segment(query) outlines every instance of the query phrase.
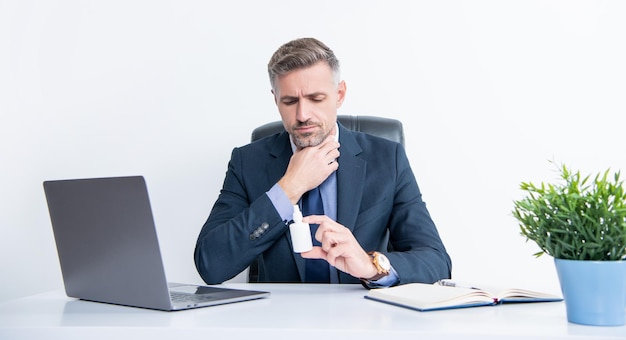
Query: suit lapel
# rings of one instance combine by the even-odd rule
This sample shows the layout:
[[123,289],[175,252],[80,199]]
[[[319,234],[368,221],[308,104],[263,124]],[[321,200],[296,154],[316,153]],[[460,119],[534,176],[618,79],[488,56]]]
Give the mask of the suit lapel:
[[340,148],[341,154],[338,161],[339,165],[337,173],[337,222],[352,230],[353,230],[358,215],[358,211],[360,206],[364,187],[363,187],[366,171],[366,162],[357,156],[363,151],[351,132],[340,124]]
[[267,164],[268,182],[270,186],[277,182],[284,174],[289,163],[292,152],[289,140],[288,134],[284,132],[277,137],[276,142],[271,145],[269,152],[270,156],[275,158]]

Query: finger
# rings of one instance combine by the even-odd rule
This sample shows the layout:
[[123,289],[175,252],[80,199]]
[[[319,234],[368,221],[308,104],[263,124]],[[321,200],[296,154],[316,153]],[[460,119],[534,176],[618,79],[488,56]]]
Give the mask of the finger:
[[324,146],[324,147],[321,151],[327,156],[329,157],[336,158],[340,155],[338,143],[332,143],[332,145]]
[[328,224],[329,221],[333,221],[331,219],[324,215],[309,215],[302,218],[304,223],[312,224],[316,224],[320,225],[321,228],[323,224]]
[[346,245],[350,243],[351,238],[350,238],[344,234],[332,231],[326,231],[321,234],[321,238],[320,242],[323,250],[328,253],[334,250],[333,249],[340,245]]
[[317,241],[321,242],[322,232],[320,232],[320,228],[323,232],[324,229],[327,229],[322,226],[327,222],[325,222],[326,220],[324,215],[309,215],[303,217],[302,222],[311,225],[317,225],[317,229],[314,234],[312,234],[313,239],[317,240]]
[[318,246],[314,246],[310,251],[300,253],[303,258],[312,259],[326,259],[326,254],[322,249],[322,248]]
[[340,153],[339,149],[337,148],[331,148],[327,150],[326,154],[327,156],[336,158],[339,157]]
[[303,223],[314,224],[318,225],[317,232],[312,236],[323,245],[327,243],[329,247],[340,242],[350,242],[350,240],[353,236],[349,230],[340,224],[331,219],[325,215],[311,215],[303,217]]
[[321,143],[320,144],[318,149],[324,154],[328,154],[332,152],[336,152],[339,149],[340,145],[337,141],[334,140],[334,136],[329,136]]
[[329,248],[329,252],[325,252],[325,258],[328,263],[333,266],[337,267],[337,261],[342,258],[345,262],[345,255],[347,250],[345,245],[336,245],[336,246]]
[[336,152],[329,153],[329,156],[330,160],[328,164],[329,165],[333,164],[333,163],[337,162],[338,158],[339,158],[340,154],[337,150]]

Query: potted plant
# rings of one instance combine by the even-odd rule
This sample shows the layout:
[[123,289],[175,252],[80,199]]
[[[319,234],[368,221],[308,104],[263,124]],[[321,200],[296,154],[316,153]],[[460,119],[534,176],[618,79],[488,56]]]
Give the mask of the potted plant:
[[556,166],[560,173],[560,182],[536,185],[529,182],[522,182],[519,188],[527,194],[523,199],[514,201],[513,215],[519,223],[521,235],[535,242],[541,250],[534,255],[539,256],[545,253],[553,257],[566,306],[568,321],[581,324],[604,326],[616,326],[625,324],[626,292],[626,194],[618,171],[611,176],[609,169],[594,176],[581,176],[580,171],[573,172],[566,165]]

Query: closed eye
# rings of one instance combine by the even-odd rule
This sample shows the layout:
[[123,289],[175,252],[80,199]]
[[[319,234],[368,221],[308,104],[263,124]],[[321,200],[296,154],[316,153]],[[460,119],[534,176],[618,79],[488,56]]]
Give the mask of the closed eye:
[[314,95],[308,96],[309,99],[314,102],[321,102],[325,100],[326,98],[326,96],[322,94],[316,94]]
[[298,101],[298,99],[293,97],[287,97],[285,98],[284,98],[280,101],[285,105],[293,105],[297,103]]
[[[323,102],[327,97],[324,93],[320,93],[316,92],[305,96],[305,98],[309,100],[310,101],[317,103]],[[288,106],[297,104],[300,100],[299,97],[291,96],[286,96],[281,98],[281,103]]]

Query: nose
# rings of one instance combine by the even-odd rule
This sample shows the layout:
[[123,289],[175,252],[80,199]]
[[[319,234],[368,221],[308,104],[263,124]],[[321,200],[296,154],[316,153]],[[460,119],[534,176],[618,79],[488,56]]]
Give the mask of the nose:
[[298,101],[298,102],[296,110],[296,119],[301,122],[305,122],[311,118],[312,117],[311,106],[306,103],[306,100],[302,99]]

